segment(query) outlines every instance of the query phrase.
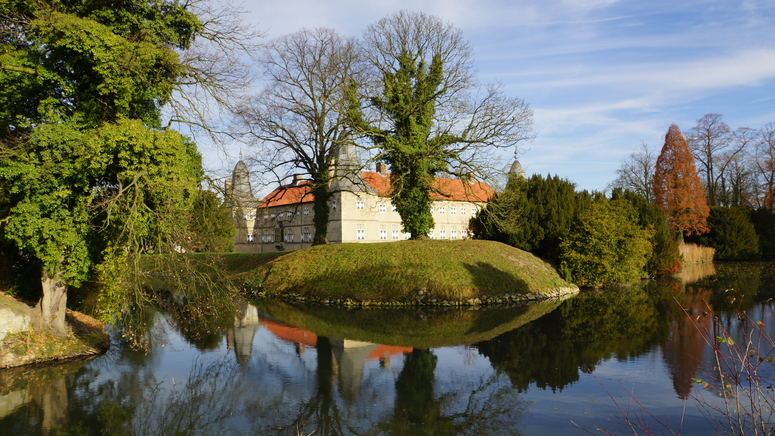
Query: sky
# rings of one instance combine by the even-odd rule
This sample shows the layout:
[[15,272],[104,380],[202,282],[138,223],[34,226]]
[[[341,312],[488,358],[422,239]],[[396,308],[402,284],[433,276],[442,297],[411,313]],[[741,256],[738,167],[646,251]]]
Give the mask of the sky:
[[[605,190],[623,161],[644,142],[659,152],[669,126],[674,123],[687,133],[705,113],[719,113],[732,129],[743,127],[758,128],[775,121],[775,0],[638,0],[628,1],[606,0],[386,0],[378,2],[342,0],[282,0],[245,3],[245,21],[266,34],[266,41],[304,28],[329,27],[346,36],[358,37],[369,24],[402,9],[436,15],[460,28],[473,49],[475,66],[481,83],[501,83],[506,94],[524,99],[534,111],[535,140],[522,146],[519,157],[528,175],[535,173],[558,175],[575,183],[578,189]],[[212,170],[232,169],[238,158],[240,146],[235,144],[226,151],[203,150],[206,166]],[[504,166],[510,163],[514,155],[504,155]]]

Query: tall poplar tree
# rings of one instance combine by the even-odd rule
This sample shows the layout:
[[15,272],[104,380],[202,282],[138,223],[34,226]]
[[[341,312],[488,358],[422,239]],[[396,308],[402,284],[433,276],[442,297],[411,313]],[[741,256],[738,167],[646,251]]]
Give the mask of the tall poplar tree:
[[665,137],[665,143],[657,160],[654,181],[654,188],[655,202],[665,213],[672,229],[685,235],[700,234],[708,231],[707,219],[710,213],[702,183],[698,175],[692,154],[686,141],[677,125],[672,124]]

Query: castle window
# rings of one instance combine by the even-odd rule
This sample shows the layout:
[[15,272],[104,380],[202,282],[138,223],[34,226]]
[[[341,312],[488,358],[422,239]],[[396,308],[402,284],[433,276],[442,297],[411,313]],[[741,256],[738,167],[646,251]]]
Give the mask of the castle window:
[[294,242],[294,234],[292,229],[290,228],[288,228],[287,230],[286,228],[285,241],[290,242]]
[[248,234],[247,237],[247,242],[250,243],[254,242],[254,235],[250,234]]
[[362,199],[357,199],[356,202],[356,208],[359,209],[364,209],[364,203]]
[[384,224],[380,225],[380,231],[379,236],[380,240],[386,240],[387,238],[387,233],[386,226],[387,225]]
[[379,206],[379,211],[382,212],[386,212],[386,205],[383,203],[382,202]]
[[284,216],[284,212],[282,211],[280,211],[278,215],[278,218],[282,219]]
[[461,239],[465,239],[467,236],[467,231],[465,229],[461,229]]
[[312,236],[309,230],[309,227],[304,227],[303,230],[301,238],[302,243],[303,242],[311,242],[312,240]]
[[475,214],[479,211],[478,210],[476,206],[472,206],[471,210],[471,214]]
[[450,214],[456,214],[456,207],[452,206],[450,208]]
[[357,231],[356,236],[357,240],[365,240],[365,225],[363,224],[357,224]]
[[399,238],[399,230],[398,225],[393,225],[392,230],[392,239],[394,240],[398,240]]
[[466,208],[463,206],[461,206],[460,211],[461,214],[466,214]]
[[435,230],[431,229],[428,234],[427,236],[431,239],[434,239],[434,231]]
[[392,205],[392,212],[397,212],[397,207],[394,205]]
[[457,239],[457,230],[455,226],[453,226],[451,232],[451,238],[449,239]]
[[272,219],[275,219],[276,218],[276,214],[274,213],[272,213],[271,216]]
[[303,210],[303,214],[304,216],[308,216],[309,214],[309,209],[308,207],[304,207]]
[[408,232],[404,232],[404,238],[405,240],[409,240],[411,237],[411,233]]
[[269,216],[266,212],[263,217],[263,219],[266,220],[264,221],[269,220]]
[[282,230],[279,228],[275,228],[274,231],[274,242],[283,242],[282,235]]
[[337,209],[337,200],[332,200],[332,209],[335,210]]
[[432,205],[430,208],[430,213],[433,214],[434,212],[434,208]]
[[293,210],[294,209],[288,209],[287,212],[287,216],[288,218],[292,218],[294,213]]
[[445,213],[445,206],[439,206],[439,213],[441,214]]
[[440,229],[439,234],[439,238],[442,239],[446,239],[446,231],[444,226],[441,226]]

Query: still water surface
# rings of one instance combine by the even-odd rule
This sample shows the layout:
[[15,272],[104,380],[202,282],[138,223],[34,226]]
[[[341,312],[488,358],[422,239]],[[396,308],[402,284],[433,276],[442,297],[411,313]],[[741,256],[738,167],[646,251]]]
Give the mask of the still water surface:
[[[521,307],[462,309],[347,310],[324,307],[307,307],[272,301],[239,302],[237,314],[228,314],[218,323],[194,323],[183,317],[156,313],[149,351],[135,351],[115,341],[108,354],[93,359],[51,366],[0,371],[0,435],[99,434],[191,435],[236,434],[402,435],[503,434],[516,435],[612,433],[634,434],[621,420],[626,415],[655,433],[708,434],[717,433],[706,407],[722,406],[706,362],[713,360],[700,330],[711,326],[711,310],[739,341],[743,338],[734,311],[741,308],[768,327],[775,326],[771,297],[775,296],[775,267],[770,263],[738,263],[688,269],[682,277],[647,282],[616,290],[587,290],[573,298]],[[692,379],[712,381],[705,390]],[[696,324],[680,308],[689,310]]]

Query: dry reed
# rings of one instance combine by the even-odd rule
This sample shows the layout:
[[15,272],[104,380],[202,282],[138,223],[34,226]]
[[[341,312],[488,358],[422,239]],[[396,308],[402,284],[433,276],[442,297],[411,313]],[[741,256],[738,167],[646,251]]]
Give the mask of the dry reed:
[[712,262],[715,254],[716,249],[691,243],[682,243],[679,247],[679,251],[683,259],[683,264],[686,265],[701,263]]

